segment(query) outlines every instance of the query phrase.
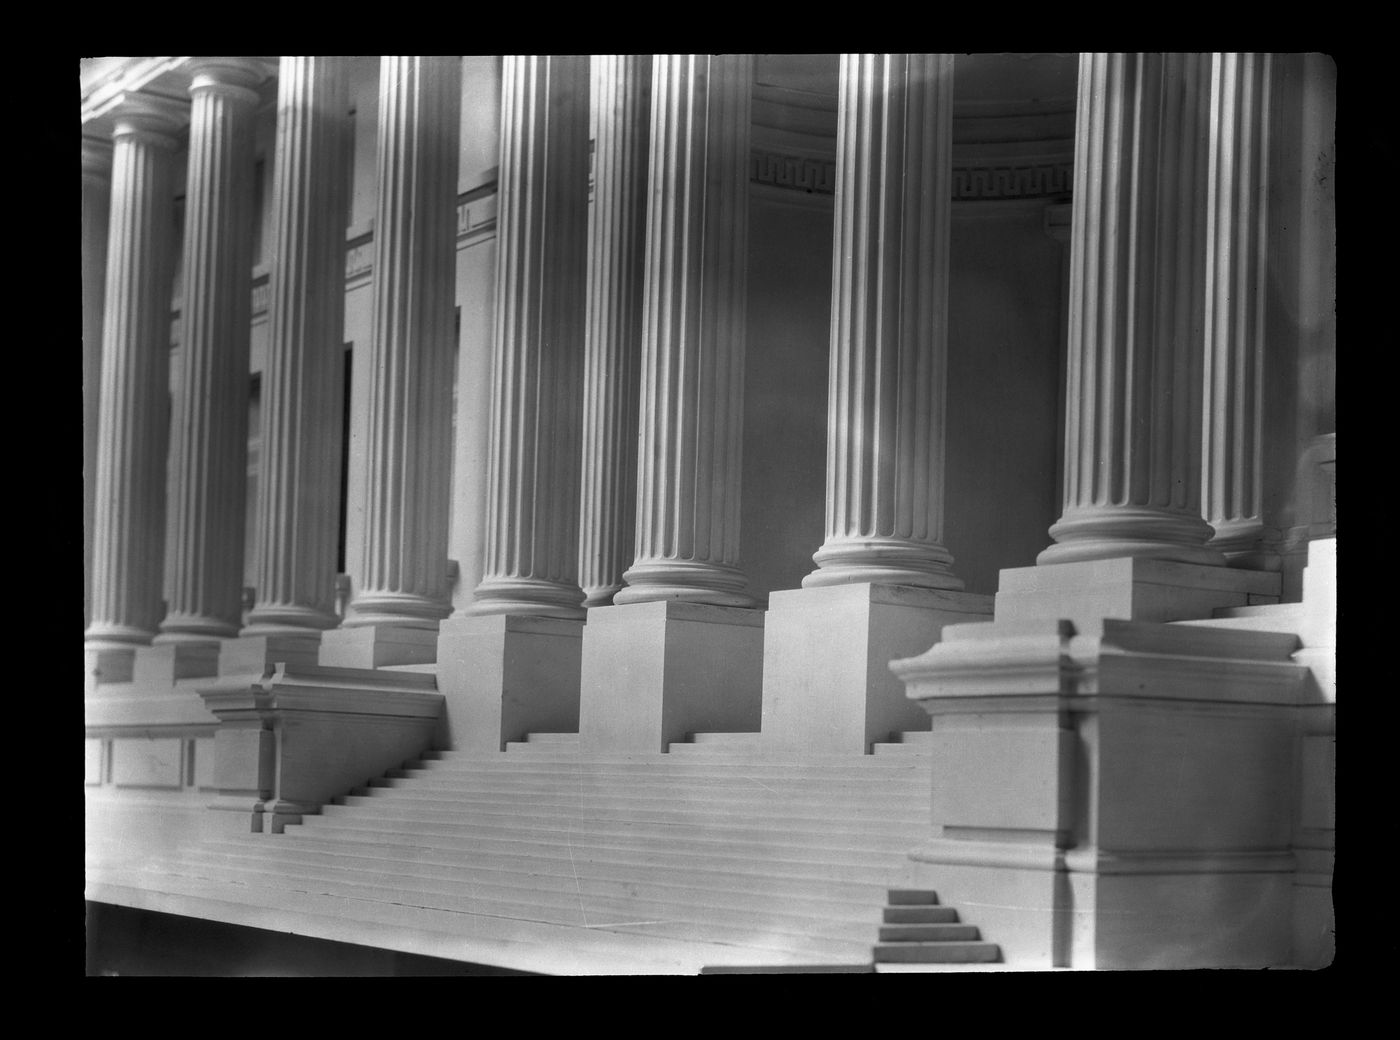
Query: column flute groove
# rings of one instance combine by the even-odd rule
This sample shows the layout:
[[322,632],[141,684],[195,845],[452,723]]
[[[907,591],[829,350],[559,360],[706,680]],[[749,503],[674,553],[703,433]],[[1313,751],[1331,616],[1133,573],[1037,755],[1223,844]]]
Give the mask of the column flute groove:
[[677,599],[731,606],[752,606],[738,562],[748,210],[748,153],[752,74],[752,56],[657,55],[653,64],[648,223],[639,449],[636,560],[623,576],[628,585],[613,597],[617,604]]
[[364,537],[352,574],[355,592],[343,625],[350,627],[377,625],[433,628],[451,612],[447,585],[450,431],[456,249],[455,222],[461,84],[459,60],[453,57],[387,56],[380,60],[378,178],[373,263],[374,289],[371,338],[363,371],[368,379],[363,491]]
[[497,241],[497,280],[486,544],[483,577],[466,612],[472,615],[520,614],[578,618],[584,614],[578,576],[580,493],[581,376],[585,337],[588,224],[587,200],[588,58],[509,56],[504,58]]
[[1049,532],[1055,543],[1037,557],[1040,564],[1132,556],[1218,566],[1224,558],[1205,545],[1212,531],[1201,515],[1201,452],[1206,234],[1204,204],[1208,172],[1209,59],[1193,54],[1085,54],[1080,60],[1076,132],[1075,199],[1071,235],[1071,284],[1064,513]]
[[85,633],[85,646],[96,651],[150,644],[160,618],[164,534],[170,331],[170,298],[173,269],[174,161],[178,124],[165,106],[136,97],[128,98],[117,111],[113,141],[110,212],[103,302],[100,396],[96,450],[91,585],[91,618]]
[[242,609],[253,216],[254,112],[259,99],[255,88],[266,76],[259,65],[247,59],[211,58],[192,61],[190,141],[186,198],[180,379],[175,406],[171,535],[173,539],[168,610],[156,643],[192,642],[237,635]]
[[1215,531],[1210,544],[1236,563],[1256,563],[1264,530],[1262,515],[1262,408],[1264,315],[1263,266],[1267,255],[1268,159],[1271,58],[1268,54],[1213,54],[1207,273],[1205,399],[1204,419],[1205,467],[1203,486],[1204,515]]
[[647,170],[650,112],[650,58],[606,55],[592,58],[591,78],[593,106],[597,123],[594,139],[594,200],[589,210],[588,286],[584,378],[583,439],[579,555],[579,582],[585,594],[585,608],[611,604],[635,549],[636,447],[638,424],[638,389],[646,242]]
[[813,557],[818,567],[802,581],[805,587],[867,582],[960,590],[964,583],[952,571],[953,557],[942,544],[947,332],[948,250],[951,226],[951,148],[953,60],[951,55],[847,55],[841,57],[827,452],[827,526],[825,542]]
[[348,198],[348,79],[344,58],[283,56],[280,62],[273,190],[273,249],[270,270],[269,335],[262,393],[262,470],[258,508],[256,600],[242,635],[296,635],[335,627],[334,594],[341,452],[345,233]]

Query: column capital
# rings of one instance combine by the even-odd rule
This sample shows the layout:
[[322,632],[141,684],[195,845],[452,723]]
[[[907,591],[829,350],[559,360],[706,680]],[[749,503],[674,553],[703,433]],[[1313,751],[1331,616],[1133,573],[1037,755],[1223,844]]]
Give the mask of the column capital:
[[140,134],[152,141],[173,149],[176,135],[189,123],[191,105],[186,101],[134,91],[122,93],[109,110],[113,138]]
[[186,65],[186,69],[192,76],[189,90],[193,94],[199,90],[218,89],[231,94],[244,94],[249,101],[257,101],[256,88],[269,77],[269,68],[263,61],[253,58],[226,56],[193,57]]

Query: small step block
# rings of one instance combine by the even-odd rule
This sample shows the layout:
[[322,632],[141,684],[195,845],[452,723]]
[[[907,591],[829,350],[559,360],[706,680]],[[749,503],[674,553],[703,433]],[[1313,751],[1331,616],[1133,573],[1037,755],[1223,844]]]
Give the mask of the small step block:
[[955,923],[960,919],[956,908],[940,906],[893,906],[884,908],[883,919],[888,924],[928,924]]
[[898,905],[935,905],[939,903],[937,893],[930,890],[904,889],[889,889],[888,894],[888,903],[893,906]]
[[884,942],[921,942],[972,941],[981,940],[979,929],[973,925],[953,923],[925,923],[915,924],[901,923],[879,927],[879,941]]
[[922,963],[988,963],[1000,961],[1000,950],[998,945],[985,942],[902,942],[893,944],[882,944],[874,946],[874,961],[879,962]]
[[798,974],[821,973],[873,973],[875,969],[873,964],[813,964],[809,965],[708,965],[701,968],[700,975],[733,974]]

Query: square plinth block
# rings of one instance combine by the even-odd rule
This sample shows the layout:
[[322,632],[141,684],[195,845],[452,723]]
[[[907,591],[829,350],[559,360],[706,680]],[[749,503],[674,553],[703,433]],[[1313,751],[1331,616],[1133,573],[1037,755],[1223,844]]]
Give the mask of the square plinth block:
[[437,688],[444,697],[446,740],[451,749],[488,752],[502,751],[506,742],[521,740],[530,732],[577,732],[579,724],[581,646],[584,621],[537,616],[491,616],[450,618],[442,622],[437,644]]
[[433,663],[436,658],[438,627],[434,624],[430,627],[412,627],[392,625],[369,625],[329,630],[322,634],[316,663],[323,666],[370,669],[388,666]]
[[939,640],[944,625],[991,620],[992,596],[900,586],[861,583],[774,592],[769,599],[763,660],[762,729],[765,746],[778,750],[866,754],[872,743],[889,740],[891,733],[930,729],[928,713],[906,697],[904,684],[889,671],[890,660],[922,654]]
[[137,648],[133,666],[133,682],[154,685],[172,685],[179,680],[217,675],[221,640],[209,640],[161,644]]
[[696,732],[757,732],[760,726],[764,612],[750,609],[670,600],[592,608],[584,630],[580,716],[580,746],[583,751],[658,752]]
[[257,636],[241,637],[224,641],[220,649],[218,660],[218,675],[228,675],[263,672],[281,662],[300,666],[317,664],[321,633],[305,636]]
[[1120,558],[1001,570],[994,612],[998,622],[1047,618],[1072,620],[1078,627],[1091,629],[1104,618],[1160,622],[1210,618],[1216,609],[1278,602],[1282,580],[1277,572],[1252,571],[1227,567],[1212,567],[1168,561],[1124,557]]
[[92,694],[100,684],[129,683],[132,679],[136,647],[129,648],[85,649],[85,694]]

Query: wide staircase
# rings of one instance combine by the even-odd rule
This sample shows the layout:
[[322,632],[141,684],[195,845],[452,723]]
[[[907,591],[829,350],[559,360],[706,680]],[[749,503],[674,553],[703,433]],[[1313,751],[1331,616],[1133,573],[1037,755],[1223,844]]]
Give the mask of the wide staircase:
[[144,869],[141,886],[246,910],[224,916],[248,923],[294,920],[297,933],[380,944],[415,952],[545,972],[695,973],[708,966],[870,967],[882,939],[881,910],[906,878],[907,852],[928,833],[931,771],[929,733],[896,734],[868,755],[783,755],[764,751],[756,734],[699,734],[663,754],[584,754],[574,734],[534,734],[496,754],[432,753],[354,791],[280,835],[251,835],[194,845]]

